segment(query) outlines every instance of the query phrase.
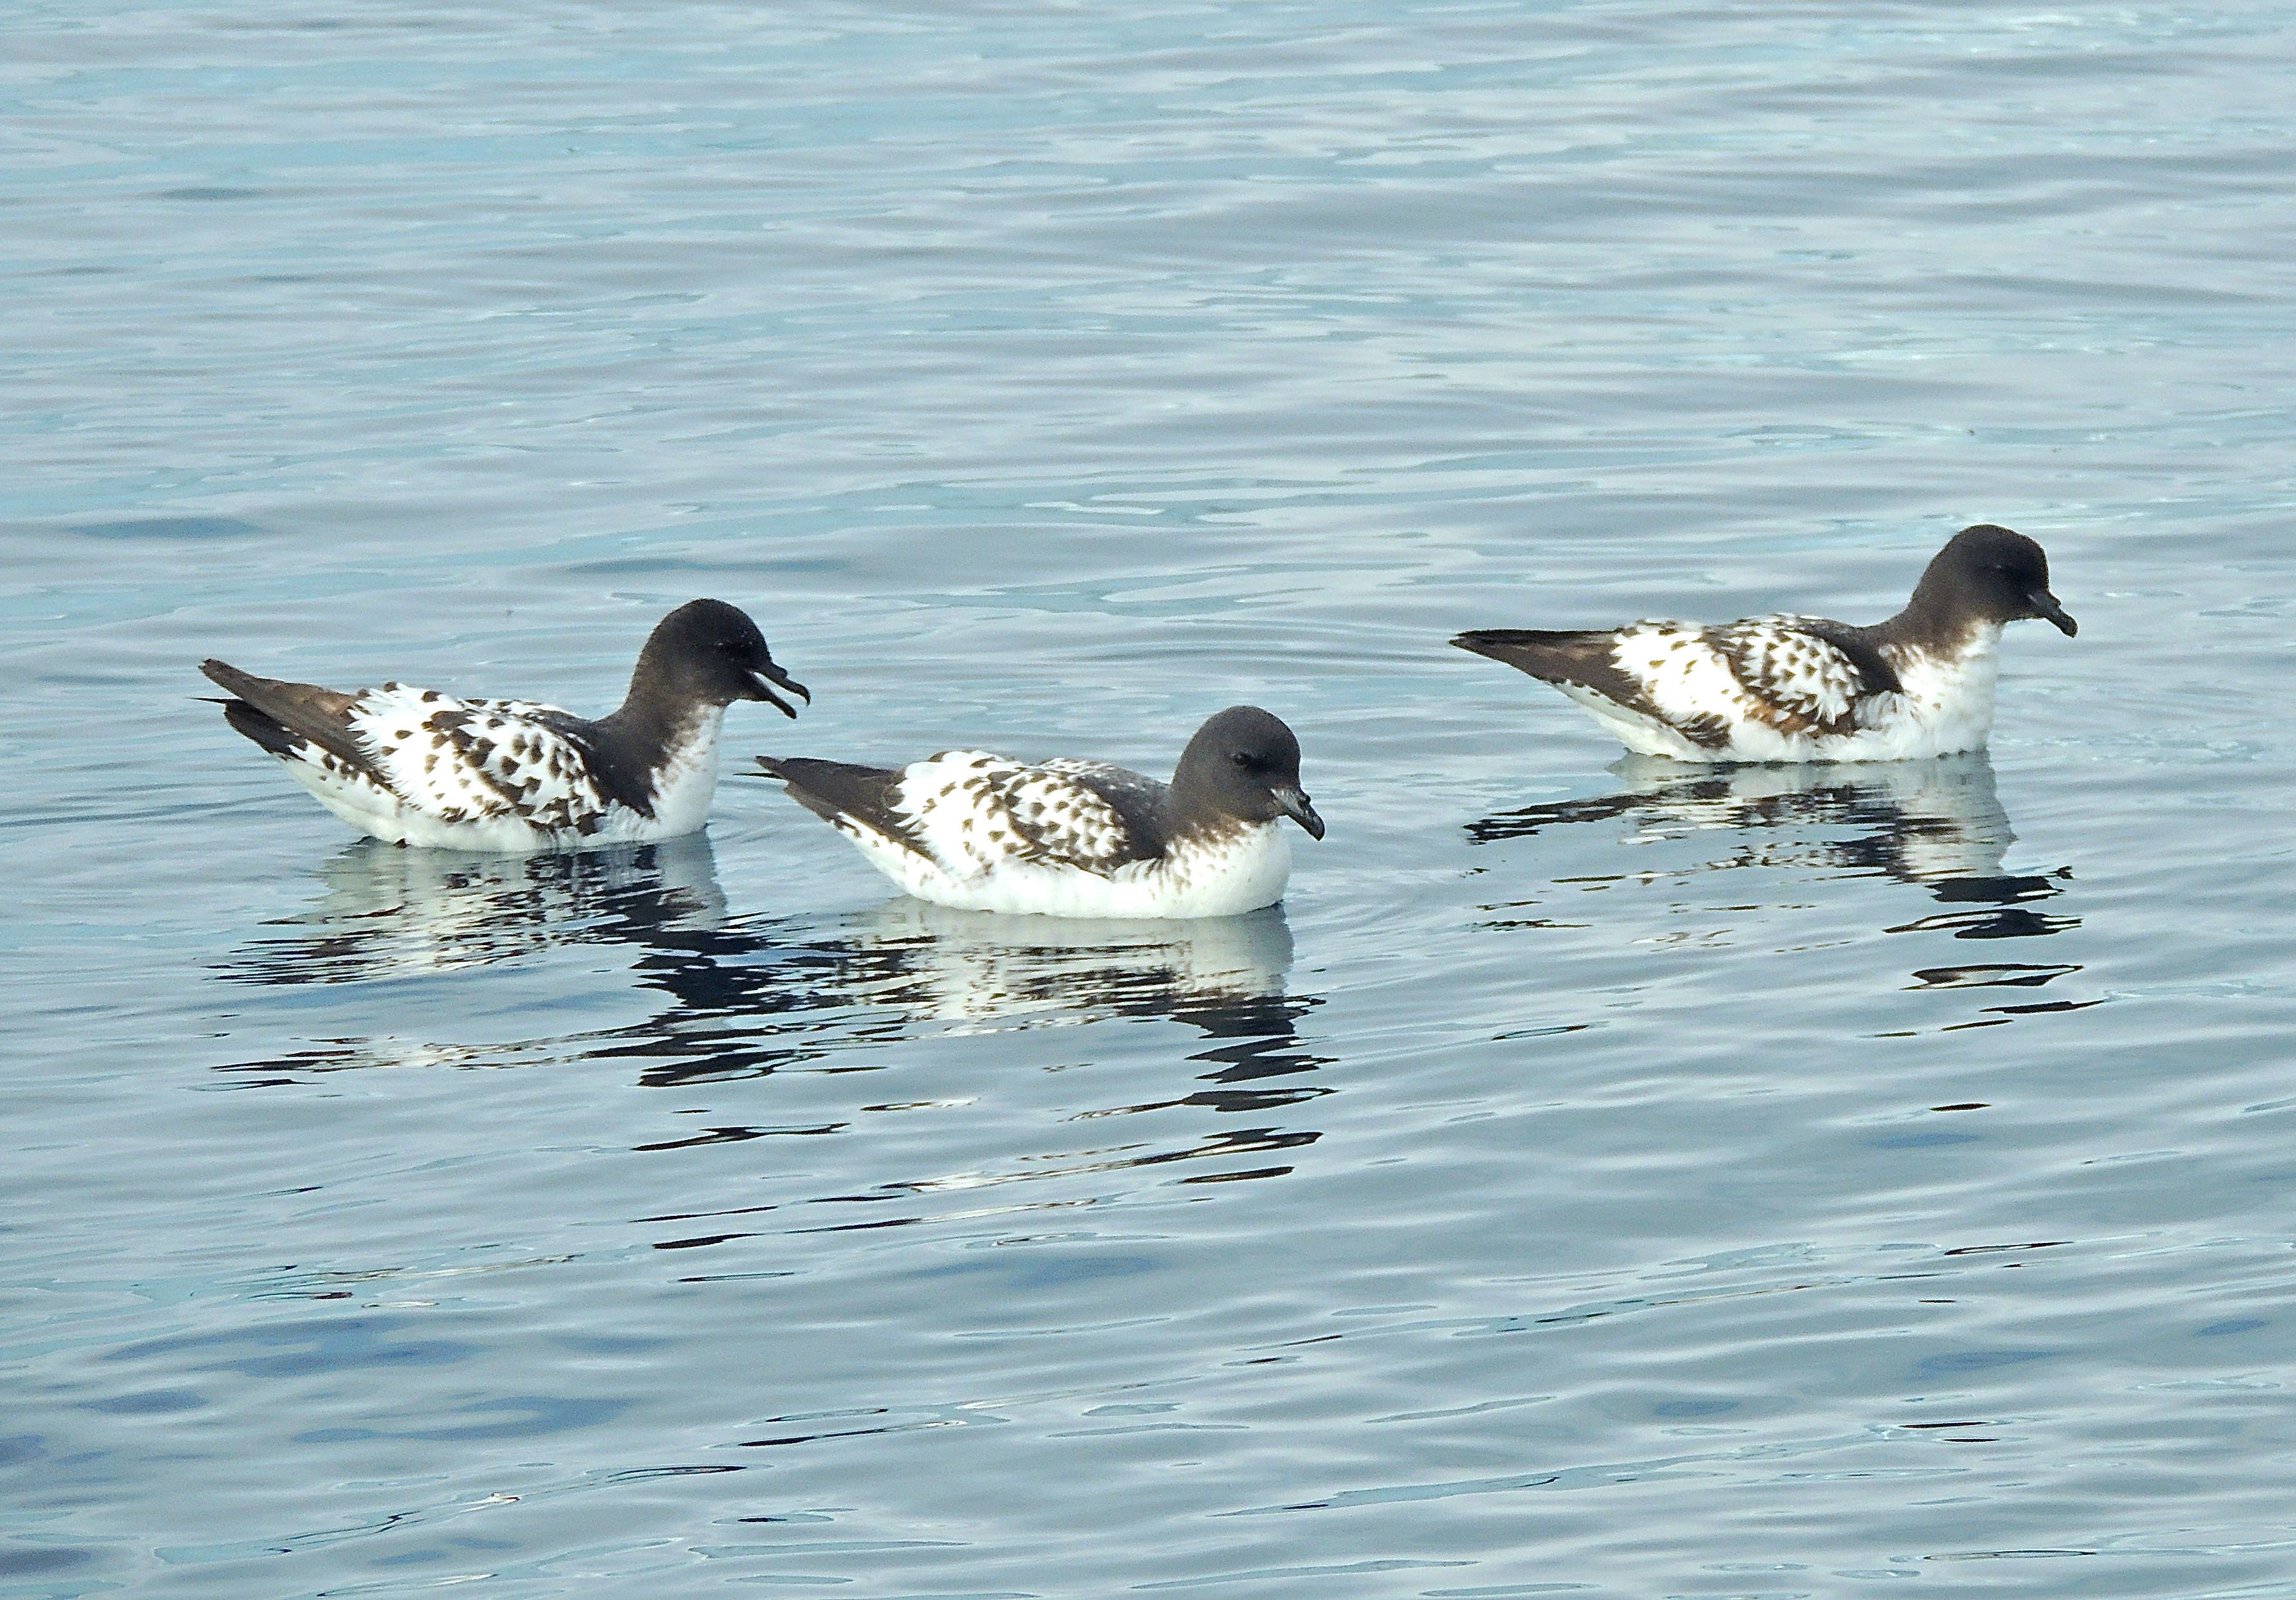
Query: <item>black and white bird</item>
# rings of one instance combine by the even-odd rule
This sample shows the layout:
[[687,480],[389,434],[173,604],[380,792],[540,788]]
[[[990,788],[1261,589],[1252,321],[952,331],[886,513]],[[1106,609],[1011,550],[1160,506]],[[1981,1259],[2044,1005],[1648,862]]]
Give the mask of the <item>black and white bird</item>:
[[2050,591],[2046,557],[2037,542],[2001,527],[1977,524],[1956,535],[1929,564],[1905,609],[1872,627],[1793,615],[1767,616],[1716,626],[1647,620],[1609,631],[1485,630],[1462,633],[1450,641],[1458,648],[1498,660],[1556,686],[1637,753],[1698,762],[1866,761],[1925,758],[1984,747],[1993,722],[2000,635],[2006,622],[2046,618],[2070,637],[2078,627]]
[[1292,860],[1281,822],[1288,818],[1320,840],[1325,827],[1300,787],[1299,743],[1289,727],[1256,706],[1234,706],[1211,716],[1187,744],[1169,786],[1122,767],[1067,758],[1029,763],[973,749],[949,750],[894,770],[809,759],[759,757],[759,765],[796,799],[848,836],[878,869],[912,896],[961,909],[1095,918],[1193,918],[1233,915],[1272,904],[1285,892]]
[[656,626],[642,649],[623,706],[594,722],[547,705],[512,699],[465,699],[396,682],[349,693],[255,675],[210,658],[201,670],[234,698],[222,702],[230,726],[270,753],[331,812],[372,837],[402,845],[518,853],[668,839],[702,828],[716,786],[724,708],[736,700],[763,700],[793,717],[795,709],[774,692],[775,686],[809,700],[809,693],[775,663],[755,623],[738,608],[707,598],[679,606]]

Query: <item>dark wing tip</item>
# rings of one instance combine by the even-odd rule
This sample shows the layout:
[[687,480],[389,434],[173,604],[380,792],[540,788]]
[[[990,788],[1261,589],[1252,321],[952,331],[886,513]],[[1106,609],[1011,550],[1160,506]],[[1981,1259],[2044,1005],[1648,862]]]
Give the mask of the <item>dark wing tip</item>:
[[913,836],[897,806],[900,771],[820,759],[760,755],[754,758],[762,772],[784,783],[791,796],[824,820],[842,829],[857,825],[925,855],[922,843]]
[[838,815],[854,808],[848,803],[855,797],[843,792],[849,786],[840,781],[845,772],[857,771],[837,763],[813,758],[759,755],[753,758],[763,775],[783,783],[792,798],[826,819],[835,820]]
[[221,702],[227,725],[267,752],[283,758],[293,755],[305,740],[244,700],[233,699]]
[[209,657],[200,662],[200,670],[204,676],[219,686],[238,693],[242,685],[252,680],[252,675],[243,672],[217,658]]
[[297,741],[318,746],[389,788],[348,727],[347,715],[357,697],[312,685],[266,678],[242,671],[213,657],[201,663],[203,674],[248,706],[245,717],[226,709],[234,729],[278,753],[267,738],[251,731],[254,717],[292,735]]
[[1459,633],[1449,641],[1454,647],[1493,659],[1541,679],[1573,677],[1596,657],[1607,659],[1610,635],[1595,633],[1529,630],[1476,630]]
[[1520,667],[1522,664],[1510,650],[1510,633],[1505,630],[1474,630],[1456,634],[1449,641],[1452,647],[1476,655]]

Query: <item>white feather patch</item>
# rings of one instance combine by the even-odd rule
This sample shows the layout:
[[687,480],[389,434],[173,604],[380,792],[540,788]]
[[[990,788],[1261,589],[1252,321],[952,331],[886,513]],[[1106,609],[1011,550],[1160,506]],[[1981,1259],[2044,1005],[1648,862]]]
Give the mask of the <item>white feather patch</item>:
[[348,725],[392,789],[412,808],[448,823],[515,820],[543,832],[594,831],[607,808],[583,749],[537,718],[566,714],[539,704],[508,700],[463,700],[435,691],[388,683],[361,695],[348,714]]
[[1615,633],[1612,663],[1638,690],[1652,711],[1621,704],[1584,685],[1557,684],[1636,752],[1690,761],[1913,760],[1981,747],[1990,731],[2000,626],[1978,626],[1958,650],[1939,653],[1888,646],[1876,648],[1900,682],[1898,690],[1874,684],[1856,660],[1822,631],[1837,625],[1794,616],[1773,616],[1710,628],[1678,622],[1638,622]]
[[916,837],[942,869],[962,878],[1009,861],[1037,861],[1106,875],[1142,853],[1119,812],[1085,780],[1089,775],[1131,778],[1121,770],[1063,760],[1029,764],[976,750],[955,750],[911,764],[902,771],[897,807]]
[[556,707],[519,700],[461,698],[407,685],[390,683],[361,693],[347,713],[346,722],[383,782],[309,742],[299,743],[284,762],[291,774],[336,815],[373,837],[393,843],[496,852],[529,852],[579,844],[655,841],[692,832],[702,825],[714,791],[722,710],[704,709],[651,776],[650,814],[607,797],[584,747],[544,719],[571,717]]
[[895,804],[910,839],[905,844],[848,816],[837,821],[871,862],[906,893],[936,903],[970,910],[1074,917],[1173,918],[1233,915],[1272,904],[1283,895],[1291,864],[1289,840],[1275,823],[1246,824],[1173,841],[1160,852],[1149,850],[1095,783],[1152,799],[1162,787],[1126,769],[1068,759],[1027,763],[973,749],[946,752],[901,770]]

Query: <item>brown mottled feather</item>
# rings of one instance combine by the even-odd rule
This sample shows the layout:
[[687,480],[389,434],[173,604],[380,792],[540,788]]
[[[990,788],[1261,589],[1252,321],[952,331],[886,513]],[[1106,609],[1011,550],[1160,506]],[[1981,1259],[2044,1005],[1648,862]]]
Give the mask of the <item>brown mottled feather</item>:
[[[1617,633],[1613,631],[1478,630],[1459,634],[1450,641],[1455,647],[1496,660],[1548,682],[1568,683],[1588,689],[1624,707],[1661,722],[1667,720],[1649,697],[1642,682],[1620,670],[1617,664]],[[1701,742],[1710,742],[1710,734],[1684,729],[1686,735]],[[1726,739],[1726,730],[1715,730],[1721,739]]]
[[816,759],[758,756],[758,764],[767,775],[783,781],[792,797],[834,826],[857,822],[921,854],[929,854],[910,830],[898,808],[900,771]]
[[283,754],[273,738],[257,731],[254,719],[237,708],[242,706],[289,734],[315,744],[384,787],[390,787],[360,747],[348,722],[348,713],[358,697],[312,684],[263,678],[210,657],[201,665],[204,675],[238,698],[236,703],[227,703],[225,710],[233,728],[277,754]]

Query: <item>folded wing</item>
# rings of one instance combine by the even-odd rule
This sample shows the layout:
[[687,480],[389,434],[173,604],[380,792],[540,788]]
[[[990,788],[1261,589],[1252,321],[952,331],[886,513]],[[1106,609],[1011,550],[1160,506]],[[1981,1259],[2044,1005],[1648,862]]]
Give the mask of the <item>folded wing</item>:
[[955,749],[899,769],[878,769],[811,759],[759,757],[760,768],[783,781],[800,802],[848,832],[860,828],[923,857],[954,878],[967,878],[1017,863],[1057,864],[1105,876],[1155,853],[1143,840],[1161,786],[1122,769],[1075,760],[1025,763],[980,751]]
[[1901,692],[1902,686],[1893,668],[1858,628],[1823,619],[1783,616],[1751,619],[1705,631],[1704,639],[1720,656],[1751,702],[1751,716],[1788,734],[1838,735],[1860,728],[1878,696]]
[[214,659],[201,664],[204,674],[236,697],[224,705],[231,726],[283,760],[329,767],[339,777],[372,783],[407,807],[451,823],[514,817],[537,829],[587,833],[596,829],[606,809],[587,748],[568,725],[578,721],[557,708],[521,701],[464,699],[395,683],[354,693],[256,676]]

